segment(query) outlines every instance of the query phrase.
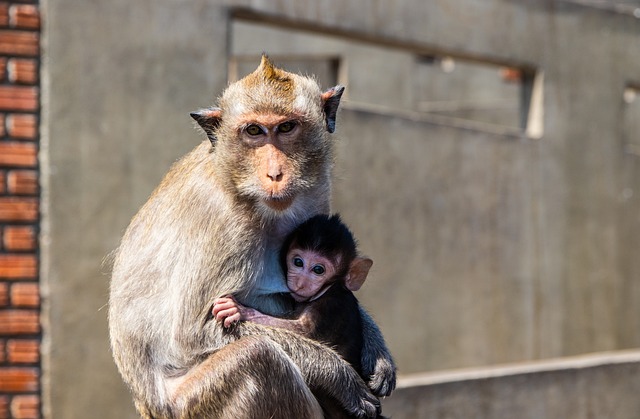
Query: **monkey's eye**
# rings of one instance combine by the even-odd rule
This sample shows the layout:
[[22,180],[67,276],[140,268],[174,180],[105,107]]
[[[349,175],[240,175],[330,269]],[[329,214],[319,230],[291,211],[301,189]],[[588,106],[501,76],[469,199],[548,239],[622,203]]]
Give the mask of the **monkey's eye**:
[[292,121],[288,121],[281,124],[277,127],[278,132],[283,133],[287,133],[291,131],[292,131],[296,124],[296,123]]
[[325,268],[321,265],[315,265],[312,269],[312,270],[315,274],[320,275],[324,274],[325,270]]
[[293,260],[293,262],[294,266],[299,267],[303,267],[304,263],[303,259],[299,257],[295,257]]
[[255,136],[263,134],[263,132],[261,128],[257,125],[254,124],[250,125],[244,130],[250,135],[253,136]]

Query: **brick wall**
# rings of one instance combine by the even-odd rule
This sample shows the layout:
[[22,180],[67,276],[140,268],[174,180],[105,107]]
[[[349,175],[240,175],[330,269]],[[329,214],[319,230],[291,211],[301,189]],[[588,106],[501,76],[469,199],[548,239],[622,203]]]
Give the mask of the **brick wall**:
[[40,347],[41,331],[39,318],[40,310],[38,271],[39,183],[38,149],[40,38],[40,20],[38,1],[0,2],[0,419],[17,419],[40,418]]

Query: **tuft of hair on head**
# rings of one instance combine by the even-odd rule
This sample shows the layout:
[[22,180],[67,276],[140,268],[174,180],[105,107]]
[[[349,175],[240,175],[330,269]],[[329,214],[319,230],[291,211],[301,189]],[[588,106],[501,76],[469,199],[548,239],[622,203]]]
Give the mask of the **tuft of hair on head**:
[[261,74],[267,80],[278,80],[281,78],[277,71],[278,69],[274,66],[272,62],[267,55],[263,52],[261,59],[261,61],[256,71],[256,72]]
[[259,65],[256,70],[245,77],[243,81],[247,86],[252,87],[262,84],[270,87],[276,96],[285,96],[292,100],[293,96],[294,82],[291,76],[291,74],[275,66],[266,54],[263,54]]
[[293,245],[298,248],[316,252],[337,262],[340,261],[340,265],[339,275],[345,275],[350,263],[357,257],[357,244],[352,233],[347,226],[343,223],[338,214],[331,215],[321,214],[312,217],[301,224],[289,235],[282,248],[281,259],[284,267],[286,267],[286,254],[289,248]]

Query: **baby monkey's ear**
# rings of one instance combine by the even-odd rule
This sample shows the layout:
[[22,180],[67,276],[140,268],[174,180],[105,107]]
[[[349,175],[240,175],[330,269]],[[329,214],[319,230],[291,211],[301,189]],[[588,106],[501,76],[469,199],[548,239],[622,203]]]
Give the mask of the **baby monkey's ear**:
[[221,123],[222,117],[222,112],[220,108],[214,107],[203,109],[198,111],[190,113],[190,115],[198,124],[205,132],[207,136],[211,142],[212,146],[215,146],[216,139],[215,135],[215,131]]
[[356,257],[351,263],[347,274],[345,278],[345,284],[347,288],[352,291],[357,291],[363,284],[373,263],[372,259],[360,257]]

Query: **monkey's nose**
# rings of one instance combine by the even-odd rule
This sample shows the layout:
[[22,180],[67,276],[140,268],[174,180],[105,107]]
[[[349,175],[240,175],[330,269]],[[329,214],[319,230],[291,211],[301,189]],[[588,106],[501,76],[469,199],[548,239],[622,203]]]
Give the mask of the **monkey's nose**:
[[279,182],[282,180],[283,176],[283,175],[280,169],[279,168],[277,169],[268,171],[267,176],[274,182]]
[[297,294],[297,293],[301,291],[303,287],[303,284],[296,282],[292,281],[288,281],[287,284],[287,286],[290,290],[291,291]]

